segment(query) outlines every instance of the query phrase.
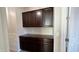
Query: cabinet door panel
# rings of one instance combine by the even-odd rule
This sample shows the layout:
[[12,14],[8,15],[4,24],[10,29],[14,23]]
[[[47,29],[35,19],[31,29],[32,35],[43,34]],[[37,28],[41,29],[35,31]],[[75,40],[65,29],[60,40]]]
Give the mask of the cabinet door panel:
[[50,26],[48,27],[53,26],[53,8],[47,8],[43,9],[43,26]]
[[28,13],[24,13],[22,14],[23,22],[23,26],[25,27],[29,27],[30,23],[29,19],[30,13],[26,12]]
[[42,25],[42,21],[43,23],[42,18],[42,10],[39,10],[35,11],[36,15],[35,14],[36,18],[36,27],[41,27]]
[[43,42],[40,38],[36,38],[26,37],[20,37],[20,47],[22,50],[34,52],[41,52],[42,50],[42,45],[43,47],[42,42]]
[[35,13],[34,11],[31,11],[29,17],[30,27],[35,27],[36,26],[36,22]]

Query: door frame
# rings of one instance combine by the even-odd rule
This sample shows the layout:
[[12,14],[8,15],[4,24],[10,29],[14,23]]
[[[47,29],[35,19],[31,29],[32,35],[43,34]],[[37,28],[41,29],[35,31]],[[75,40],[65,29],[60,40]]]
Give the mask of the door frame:
[[[66,42],[65,42],[67,31],[67,19],[66,19],[68,15],[68,11],[68,7],[55,7],[54,10],[54,52],[66,52]],[[70,14],[70,11],[69,13]],[[69,15],[69,16],[70,16],[70,15]]]

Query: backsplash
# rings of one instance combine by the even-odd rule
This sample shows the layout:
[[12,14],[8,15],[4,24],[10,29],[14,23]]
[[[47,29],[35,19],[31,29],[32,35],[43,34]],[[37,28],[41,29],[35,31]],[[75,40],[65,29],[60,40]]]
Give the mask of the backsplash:
[[31,34],[36,34],[49,35],[53,35],[53,28],[51,27],[46,27],[48,28],[42,27],[35,28],[37,27],[34,28],[32,27],[30,28],[24,28],[27,33],[28,35],[28,33]]

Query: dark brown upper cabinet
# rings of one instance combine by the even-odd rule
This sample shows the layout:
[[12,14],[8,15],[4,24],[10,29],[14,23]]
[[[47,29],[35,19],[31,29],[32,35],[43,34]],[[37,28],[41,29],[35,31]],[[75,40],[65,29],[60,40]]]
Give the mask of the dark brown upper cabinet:
[[53,7],[48,7],[50,8],[45,8],[37,10],[27,12],[23,12],[22,14],[23,26],[24,27],[52,27],[53,25]]

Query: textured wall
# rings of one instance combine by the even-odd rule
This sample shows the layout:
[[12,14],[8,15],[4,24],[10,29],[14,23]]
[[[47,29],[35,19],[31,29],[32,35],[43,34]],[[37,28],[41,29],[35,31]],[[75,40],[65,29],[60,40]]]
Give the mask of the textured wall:
[[72,7],[71,10],[70,20],[69,29],[69,47],[68,51],[73,52],[79,52],[79,7]]

